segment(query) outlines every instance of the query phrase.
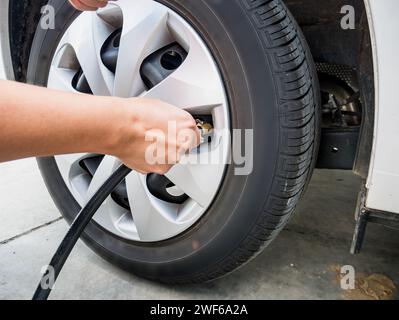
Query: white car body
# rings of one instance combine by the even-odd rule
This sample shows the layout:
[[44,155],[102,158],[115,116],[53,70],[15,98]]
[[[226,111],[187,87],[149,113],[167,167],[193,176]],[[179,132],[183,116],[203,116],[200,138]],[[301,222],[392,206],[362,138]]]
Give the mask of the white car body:
[[399,213],[399,168],[398,164],[399,154],[399,144],[396,140],[399,136],[399,112],[396,94],[398,84],[396,79],[399,72],[399,65],[397,60],[399,45],[392,37],[399,29],[399,22],[397,15],[399,4],[398,0],[366,0],[365,3],[368,11],[370,30],[373,47],[375,82],[375,127],[371,162],[366,186],[367,190],[366,206],[371,209]]
[[[368,16],[373,50],[375,86],[375,124],[372,154],[366,186],[367,191],[366,198],[366,207],[370,209],[395,213],[399,214],[399,143],[395,141],[399,138],[399,109],[396,94],[398,84],[396,79],[399,74],[399,64],[397,60],[399,45],[391,35],[399,30],[399,20],[397,16],[399,9],[399,0],[364,0]],[[8,20],[8,8],[9,0],[0,0],[0,78],[14,79],[10,54]]]

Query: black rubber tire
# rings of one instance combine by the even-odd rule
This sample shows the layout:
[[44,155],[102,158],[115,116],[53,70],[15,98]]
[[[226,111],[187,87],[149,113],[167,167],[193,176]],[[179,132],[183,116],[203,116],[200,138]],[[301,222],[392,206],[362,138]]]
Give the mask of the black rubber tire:
[[[231,272],[250,260],[275,238],[289,220],[306,188],[312,173],[318,148],[320,108],[318,83],[313,61],[304,38],[297,24],[281,0],[158,0],[182,15],[197,30],[211,50],[223,76],[231,108],[231,124],[233,128],[254,129],[254,172],[248,176],[235,176],[233,166],[229,166],[217,198],[202,219],[188,231],[170,240],[147,244],[124,240],[108,232],[95,223],[91,223],[84,234],[84,241],[95,251],[108,260],[140,276],[169,283],[194,283],[212,280]],[[51,58],[64,31],[78,14],[68,4],[66,0],[50,1],[56,10],[56,30],[45,30],[38,28],[32,48],[28,73],[29,83],[46,86]],[[70,222],[80,209],[65,185],[53,158],[38,159],[40,168],[52,197],[65,218]]]

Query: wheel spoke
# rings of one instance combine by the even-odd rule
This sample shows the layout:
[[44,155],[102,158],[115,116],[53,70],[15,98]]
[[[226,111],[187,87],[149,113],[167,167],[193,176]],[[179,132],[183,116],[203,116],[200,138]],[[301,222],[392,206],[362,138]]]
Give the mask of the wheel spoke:
[[208,52],[206,47],[191,32],[182,32],[181,22],[175,19],[170,19],[169,26],[172,33],[175,32],[175,37],[180,38],[180,42],[188,52],[188,56],[182,65],[173,73],[167,78],[151,90],[143,95],[147,97],[160,99],[191,112],[208,113],[215,107],[222,105],[225,100],[224,94],[217,68],[212,57]]
[[87,156],[87,154],[85,153],[78,153],[74,154],[69,154],[56,156],[57,160],[58,161],[64,163],[64,165],[68,166],[68,170],[69,170],[71,166]]
[[151,90],[144,94],[143,97],[158,99],[193,113],[201,114],[202,113],[207,114],[211,113],[212,109],[222,104],[224,98],[217,89],[211,88],[206,88],[200,85],[197,80],[193,81],[184,75],[189,75],[187,64],[181,67],[188,73],[182,73],[177,71]]
[[146,186],[146,177],[138,173],[135,173],[128,176],[126,180],[131,210],[136,228],[141,241],[155,241],[161,238],[169,238],[175,236],[187,227],[185,223],[181,223],[177,222],[178,206],[161,201],[153,197],[149,192]]
[[205,208],[210,205],[211,202],[218,189],[224,173],[224,167],[226,162],[221,145],[210,150],[207,144],[201,148],[199,153],[191,153],[183,158],[180,164],[175,165],[166,175],[166,177],[188,196],[202,207]]
[[81,172],[76,169],[79,167],[79,162],[83,159],[87,157],[87,153],[80,153],[76,154],[71,154],[54,156],[61,175],[63,179],[75,197],[75,198],[80,205],[84,205],[85,201],[84,196],[81,194],[85,192],[85,188],[80,188],[82,184],[75,184],[75,179],[79,179]]
[[79,154],[74,154],[60,155],[55,157],[56,160],[58,165],[59,170],[65,181],[69,181],[70,179],[71,171],[74,167],[80,160],[84,159],[87,155],[86,153],[77,153]]
[[118,235],[123,237],[126,236],[126,231],[131,232],[135,232],[133,223],[127,224],[125,222],[121,229],[121,224],[122,224],[125,216],[129,216],[129,220],[131,223],[131,217],[129,212],[119,206],[113,201],[110,196],[101,206],[98,210],[93,218],[97,223],[108,228]]
[[98,190],[106,181],[112,174],[121,163],[117,158],[110,156],[105,156],[103,160],[102,160],[91,181],[88,189],[86,197],[88,201]]
[[73,48],[75,57],[67,56],[63,56],[55,60],[56,67],[61,68],[68,60],[78,59],[78,67],[82,67],[83,72],[86,77],[92,91],[96,95],[111,95],[113,84],[113,75],[105,67],[101,61],[100,53],[102,44],[112,31],[110,26],[104,23],[98,16],[93,13],[82,13],[76,20],[74,24],[68,29],[64,36],[60,45],[61,51],[68,46]]
[[139,0],[141,1],[126,1],[114,3],[122,8],[123,16],[123,28],[120,42],[118,59],[115,76],[115,80],[114,95],[127,98],[139,95],[146,89],[140,75],[140,67],[144,59],[151,53],[163,47],[172,42],[172,40],[166,25],[168,13],[165,8],[153,1]]
[[47,87],[53,89],[69,92],[74,91],[72,84],[73,77],[75,76],[76,72],[76,71],[64,68],[57,67],[53,65],[50,70]]

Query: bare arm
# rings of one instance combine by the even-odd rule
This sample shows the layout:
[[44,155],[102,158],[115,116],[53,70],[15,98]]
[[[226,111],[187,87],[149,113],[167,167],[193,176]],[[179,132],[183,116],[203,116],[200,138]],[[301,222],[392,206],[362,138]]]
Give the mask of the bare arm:
[[115,136],[115,132],[112,132],[112,120],[119,115],[120,108],[107,108],[109,103],[108,98],[94,97],[64,93],[31,86],[23,85],[12,82],[2,81],[0,85],[0,126],[1,130],[0,139],[0,160],[4,161],[33,156],[45,156],[57,154],[81,152],[85,151],[90,152],[101,151],[105,153]]
[[178,155],[167,157],[167,164],[149,165],[144,157],[150,142],[145,141],[145,134],[152,131],[164,132],[164,143],[173,148],[186,150],[195,146],[195,142],[187,140],[180,140],[168,137],[168,122],[173,121],[177,124],[178,132],[186,129],[193,130],[199,138],[194,119],[184,111],[159,101],[138,98],[126,99],[107,97],[97,97],[88,95],[68,93],[16,83],[9,81],[0,81],[0,162],[35,156],[46,156],[62,154],[87,152],[92,153],[110,154],[118,157],[133,169],[144,172],[153,172],[164,173],[170,169],[171,165],[178,161]]
[[[131,168],[141,172],[148,172],[165,173],[178,161],[181,154],[196,145],[199,141],[199,133],[195,121],[187,112],[160,101],[140,98],[125,99],[109,97],[97,97],[89,95],[68,93],[0,80],[0,162],[35,156],[47,156],[74,153],[96,153],[113,155],[119,158]],[[146,153],[153,144],[146,140],[146,134],[156,138],[158,145],[164,148],[165,154],[163,163],[149,163],[146,157]],[[109,0],[70,0],[71,4],[78,10],[95,10],[108,4]],[[175,136],[169,134],[168,126],[172,121],[176,128]]]

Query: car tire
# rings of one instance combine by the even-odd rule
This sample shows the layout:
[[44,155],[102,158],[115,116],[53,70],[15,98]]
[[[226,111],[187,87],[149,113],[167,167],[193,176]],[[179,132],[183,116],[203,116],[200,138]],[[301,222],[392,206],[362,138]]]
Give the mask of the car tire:
[[[220,70],[228,96],[232,129],[253,129],[254,141],[253,169],[251,174],[243,176],[236,175],[234,165],[228,165],[220,189],[211,206],[198,222],[188,230],[173,238],[163,241],[147,243],[126,240],[109,232],[93,221],[83,235],[84,242],[97,253],[112,263],[145,278],[168,283],[197,283],[212,280],[232,272],[253,258],[275,239],[291,217],[312,175],[318,148],[320,133],[320,114],[318,81],[313,61],[305,39],[295,20],[281,0],[237,0],[227,1],[205,0],[158,0],[189,22],[207,44]],[[57,45],[66,29],[79,14],[64,0],[49,1],[54,6],[56,14],[56,28],[47,30],[38,27],[32,46],[28,72],[28,82],[46,87],[51,62]],[[81,208],[68,189],[53,157],[38,159],[39,166],[49,191],[62,214],[68,222],[72,221]]]

